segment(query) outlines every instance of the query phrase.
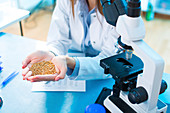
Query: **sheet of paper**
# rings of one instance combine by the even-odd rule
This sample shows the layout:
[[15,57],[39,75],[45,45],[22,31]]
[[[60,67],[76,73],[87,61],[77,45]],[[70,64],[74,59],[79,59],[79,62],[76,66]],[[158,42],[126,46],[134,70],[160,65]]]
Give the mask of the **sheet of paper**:
[[68,91],[81,92],[85,92],[86,90],[86,82],[83,80],[69,80],[68,76],[67,78],[66,76],[65,79],[57,81],[52,81],[48,82],[44,81],[46,82],[42,81],[44,82],[37,82],[33,83],[32,90],[33,91]]

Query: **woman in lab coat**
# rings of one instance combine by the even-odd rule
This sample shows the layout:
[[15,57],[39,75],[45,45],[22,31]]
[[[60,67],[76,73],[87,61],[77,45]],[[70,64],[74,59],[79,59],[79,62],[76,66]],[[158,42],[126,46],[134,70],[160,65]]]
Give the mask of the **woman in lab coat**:
[[[24,80],[26,79],[32,82],[41,81],[48,81],[53,80],[57,81],[61,79],[64,79],[66,74],[71,79],[81,80],[98,79],[104,79],[108,77],[104,74],[104,70],[100,66],[100,60],[104,58],[109,56],[114,55],[114,44],[116,40],[119,36],[116,32],[114,27],[108,24],[105,19],[102,12],[102,7],[99,0],[57,0],[57,4],[52,17],[52,20],[48,35],[47,42],[48,51],[37,51],[29,55],[23,62],[23,71],[22,75]],[[57,73],[60,73],[50,76],[31,76],[32,72],[28,69],[33,63],[42,61],[45,60],[51,60],[55,65]],[[81,52],[85,54],[85,57],[70,57],[66,56],[69,50]]]

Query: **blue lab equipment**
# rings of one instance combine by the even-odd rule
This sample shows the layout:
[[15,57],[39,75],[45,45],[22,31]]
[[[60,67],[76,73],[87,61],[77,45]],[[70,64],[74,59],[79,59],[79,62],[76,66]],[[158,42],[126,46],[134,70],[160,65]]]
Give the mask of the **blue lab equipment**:
[[0,86],[0,88],[2,88],[6,86],[11,80],[19,74],[19,72],[14,72],[8,76],[2,83]]
[[2,71],[3,67],[0,66],[0,73]]
[[[2,63],[0,60],[0,74],[3,68],[1,65]],[[1,59],[1,55],[0,57]]]
[[85,110],[85,113],[106,113],[106,111],[104,107],[102,105],[98,104],[90,104],[92,105],[88,105]]

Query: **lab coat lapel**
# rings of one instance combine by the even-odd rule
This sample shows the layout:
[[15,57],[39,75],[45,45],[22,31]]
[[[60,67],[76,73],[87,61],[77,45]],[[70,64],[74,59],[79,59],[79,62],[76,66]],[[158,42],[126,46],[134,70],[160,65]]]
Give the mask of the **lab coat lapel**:
[[74,9],[74,13],[75,13],[74,17],[71,15],[72,18],[70,20],[71,34],[72,38],[76,41],[74,42],[73,43],[71,47],[71,49],[78,49],[79,51],[83,51],[82,50],[81,46],[84,38],[85,33],[84,26],[84,19],[83,21],[84,16],[84,12],[88,10],[87,8],[88,8],[85,0],[76,0],[76,2],[74,6],[75,6]]
[[[85,30],[84,27],[85,29],[84,24],[84,18],[86,14],[87,12],[88,14],[88,7],[86,1],[87,0],[80,0],[76,1],[78,2],[78,14],[77,12],[78,16],[79,20],[80,19],[82,27],[83,25],[83,30],[81,40],[81,44],[84,44],[83,43],[85,34]],[[81,45],[81,46],[82,46],[83,45]]]

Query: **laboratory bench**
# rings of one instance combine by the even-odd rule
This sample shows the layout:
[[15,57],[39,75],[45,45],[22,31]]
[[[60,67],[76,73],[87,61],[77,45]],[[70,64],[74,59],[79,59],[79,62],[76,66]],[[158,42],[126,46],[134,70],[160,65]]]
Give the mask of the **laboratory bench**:
[[1,31],[11,25],[15,23],[19,22],[20,28],[21,36],[23,36],[23,32],[21,20],[25,19],[30,16],[30,12],[26,10],[22,9],[15,8],[9,7],[1,7],[0,10],[0,31]]
[[[27,81],[24,81],[22,77],[22,71],[21,66],[22,68],[22,62],[26,56],[35,51],[36,49],[45,48],[45,42],[31,39],[15,35],[5,33],[1,32],[0,35],[0,57],[1,55],[0,61],[2,61],[3,70],[0,74],[0,84],[11,72],[18,71],[19,71],[19,75],[15,77],[12,81],[3,88],[1,92],[1,96],[3,99],[3,105],[1,109],[0,108],[0,113],[83,113],[85,110],[86,106],[95,103],[96,100],[100,93],[104,86],[105,87],[112,88],[114,81],[113,79],[97,80],[92,80],[86,81],[86,92],[69,92],[65,91],[57,92],[51,91],[45,92],[41,91],[37,92],[33,92],[31,89],[32,87],[32,83]],[[164,94],[167,96],[162,95],[161,99],[166,101],[166,103],[170,104],[170,99],[166,93]],[[164,77],[166,77],[170,80],[168,74]]]

